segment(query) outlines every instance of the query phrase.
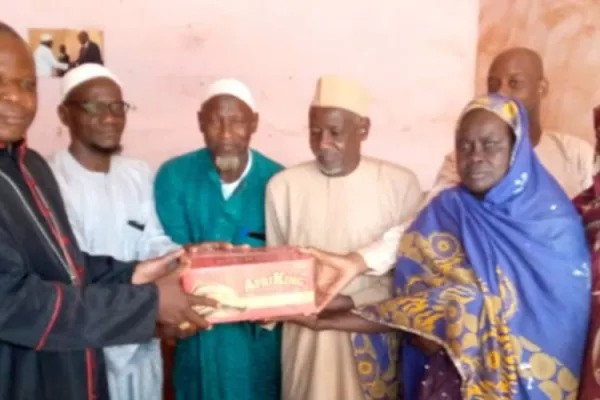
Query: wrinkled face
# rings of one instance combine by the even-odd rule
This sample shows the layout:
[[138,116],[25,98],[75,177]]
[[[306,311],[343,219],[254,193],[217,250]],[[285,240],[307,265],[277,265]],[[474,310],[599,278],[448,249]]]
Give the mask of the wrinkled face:
[[198,114],[199,125],[207,147],[211,152],[217,169],[222,172],[229,171],[234,171],[240,168],[242,161],[248,152],[252,134],[256,131],[258,122],[258,114],[254,113],[248,105],[234,96],[226,95],[218,95],[205,102]]
[[504,121],[494,114],[486,110],[477,109],[469,112],[464,116],[460,123],[456,134],[455,147],[457,159],[457,170],[462,183],[468,190],[478,197],[482,197],[504,177],[509,170],[515,138],[511,129]]
[[28,47],[20,38],[6,33],[0,33],[0,143],[10,143],[23,139],[35,116],[37,109],[37,99],[35,65]]
[[535,65],[529,57],[517,54],[510,56],[502,56],[496,59],[491,66],[488,75],[487,88],[489,93],[496,93],[519,100],[531,116],[539,108],[541,101],[546,92],[546,84],[541,71],[537,70]]
[[321,170],[325,175],[332,176],[344,175],[352,171],[360,161],[361,151],[361,142],[367,138],[369,126],[369,120],[344,109],[325,107],[311,107],[309,112],[310,146]]
[[105,78],[98,78],[87,82],[75,88],[58,110],[60,119],[69,129],[73,140],[82,144],[90,150],[107,154],[112,154],[118,152],[121,146],[121,139],[126,123],[126,113],[130,106],[123,101],[122,92],[119,86],[112,80]]

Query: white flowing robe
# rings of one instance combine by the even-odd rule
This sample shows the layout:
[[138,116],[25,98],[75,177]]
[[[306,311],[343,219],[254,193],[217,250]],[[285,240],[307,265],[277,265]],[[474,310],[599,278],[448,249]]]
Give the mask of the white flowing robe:
[[[113,155],[109,173],[94,172],[83,167],[67,150],[56,153],[50,160],[51,167],[58,181],[69,219],[80,248],[86,253],[94,255],[107,255],[123,261],[131,261],[142,260],[159,256],[179,247],[166,236],[156,215],[153,196],[153,175],[148,165],[143,162]],[[104,349],[107,366],[107,374],[111,400],[161,400],[163,379],[162,360],[159,341],[155,340],[148,343],[109,347]]]

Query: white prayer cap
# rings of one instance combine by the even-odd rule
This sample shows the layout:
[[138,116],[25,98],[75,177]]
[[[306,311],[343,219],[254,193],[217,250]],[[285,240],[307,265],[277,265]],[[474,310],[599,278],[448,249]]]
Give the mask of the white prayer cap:
[[72,90],[85,83],[98,78],[106,78],[111,80],[117,84],[120,88],[122,86],[118,78],[110,71],[105,67],[99,64],[91,63],[86,63],[70,70],[61,78],[61,101],[64,101]]
[[49,33],[43,33],[40,37],[40,41],[43,42],[53,41],[52,40],[53,38],[51,34]]
[[247,105],[248,105],[253,112],[257,112],[254,98],[250,90],[247,85],[240,81],[232,78],[225,79],[221,79],[214,82],[208,86],[204,101],[203,100],[202,105],[212,98],[221,95],[230,95],[242,101]]

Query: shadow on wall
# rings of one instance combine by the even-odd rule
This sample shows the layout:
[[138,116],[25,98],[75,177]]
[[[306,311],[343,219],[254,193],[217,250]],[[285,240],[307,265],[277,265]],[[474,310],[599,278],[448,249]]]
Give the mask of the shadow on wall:
[[550,92],[544,103],[543,118],[545,128],[581,137],[592,142],[594,135],[592,127],[592,110],[600,101],[600,26],[597,22],[600,18],[600,3],[596,0],[557,0],[544,2],[537,0],[480,0],[479,37],[477,63],[476,86],[478,94],[485,91],[487,70],[494,56],[506,48],[517,46],[529,47],[539,52],[544,61],[547,77],[550,83]]

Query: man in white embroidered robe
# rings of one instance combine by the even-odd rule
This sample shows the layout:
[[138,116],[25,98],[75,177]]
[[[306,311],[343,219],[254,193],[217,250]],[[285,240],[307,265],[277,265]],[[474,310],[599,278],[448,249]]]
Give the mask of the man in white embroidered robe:
[[[62,102],[58,110],[60,119],[70,130],[71,142],[68,150],[60,151],[52,157],[50,164],[59,184],[70,222],[80,247],[89,254],[108,255],[123,261],[142,260],[162,255],[179,247],[165,235],[156,215],[153,197],[153,174],[145,162],[119,156],[121,136],[125,127],[126,115],[129,105],[123,101],[121,85],[115,75],[100,64],[85,64],[69,71],[61,81]],[[161,400],[163,377],[159,340],[146,343],[105,348],[108,382],[112,400]]]
[[[368,94],[361,86],[345,78],[326,75],[319,80],[309,114],[310,130],[310,145],[316,160],[284,170],[271,179],[267,187],[266,216],[268,245],[316,246],[333,252],[347,252],[372,242],[382,231],[411,217],[422,200],[422,193],[415,174],[400,166],[361,155],[361,142],[366,139],[369,131]],[[316,332],[295,323],[285,322],[282,348],[283,400],[364,400],[363,391],[360,385],[350,335],[344,332],[328,331]],[[342,308],[347,309],[384,300],[390,296],[391,285],[390,276],[379,277],[362,276],[351,282],[336,300]]]

